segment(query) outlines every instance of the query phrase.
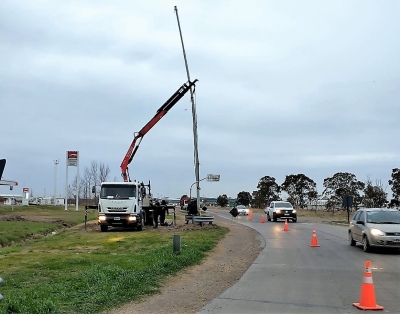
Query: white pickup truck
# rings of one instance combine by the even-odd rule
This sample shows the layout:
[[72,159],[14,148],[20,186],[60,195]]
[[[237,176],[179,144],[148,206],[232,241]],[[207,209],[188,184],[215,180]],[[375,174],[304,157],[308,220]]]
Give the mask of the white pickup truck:
[[265,214],[267,214],[267,220],[269,221],[273,220],[275,222],[279,219],[285,220],[288,219],[292,220],[293,222],[297,222],[297,215],[296,210],[295,210],[290,202],[282,201],[272,201],[268,207],[264,209]]

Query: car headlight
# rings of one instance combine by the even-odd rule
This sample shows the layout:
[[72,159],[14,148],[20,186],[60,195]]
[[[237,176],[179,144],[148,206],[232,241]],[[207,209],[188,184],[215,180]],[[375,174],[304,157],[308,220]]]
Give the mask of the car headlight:
[[384,236],[385,234],[385,233],[378,229],[374,228],[373,227],[370,231],[371,234],[375,236]]
[[296,213],[296,211],[297,210],[293,209],[292,213]]
[[279,210],[276,210],[276,213],[281,213],[281,210],[277,209]]

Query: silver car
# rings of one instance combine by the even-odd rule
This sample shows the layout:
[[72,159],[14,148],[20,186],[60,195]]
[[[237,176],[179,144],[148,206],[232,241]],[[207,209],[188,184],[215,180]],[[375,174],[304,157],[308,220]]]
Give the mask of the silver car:
[[242,205],[237,205],[239,206],[236,206],[239,215],[249,215],[249,210],[246,206]]
[[349,243],[351,246],[355,246],[357,242],[362,243],[364,252],[369,252],[374,247],[396,248],[400,249],[400,211],[395,209],[381,208],[364,208],[356,211],[349,225],[348,234]]

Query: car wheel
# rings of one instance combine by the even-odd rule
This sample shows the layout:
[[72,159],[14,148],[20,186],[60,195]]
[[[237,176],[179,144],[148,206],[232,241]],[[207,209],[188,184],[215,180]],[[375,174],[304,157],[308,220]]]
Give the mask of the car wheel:
[[292,221],[294,223],[298,222],[297,221],[297,218],[293,218]]
[[267,220],[270,221],[271,221],[271,218],[269,214],[267,212]]
[[371,251],[371,247],[368,240],[367,236],[364,236],[362,244],[363,244],[363,251],[365,252],[369,252]]
[[353,239],[352,234],[350,231],[348,234],[349,245],[351,246],[355,246],[356,245],[356,241]]
[[273,213],[273,222],[277,222],[277,219],[275,215]]

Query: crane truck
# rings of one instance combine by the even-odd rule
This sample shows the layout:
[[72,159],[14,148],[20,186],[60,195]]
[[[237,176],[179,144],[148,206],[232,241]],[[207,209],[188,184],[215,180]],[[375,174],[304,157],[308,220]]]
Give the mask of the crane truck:
[[185,82],[157,111],[153,118],[138,132],[134,134],[134,138],[129,147],[127,152],[120,165],[123,182],[102,182],[101,184],[98,208],[98,224],[102,232],[106,232],[109,226],[118,226],[142,230],[144,225],[151,225],[153,220],[153,212],[155,205],[152,198],[150,180],[148,184],[134,180],[131,180],[128,167],[137,151],[143,138],[162,117],[190,90],[195,87],[197,80]]

